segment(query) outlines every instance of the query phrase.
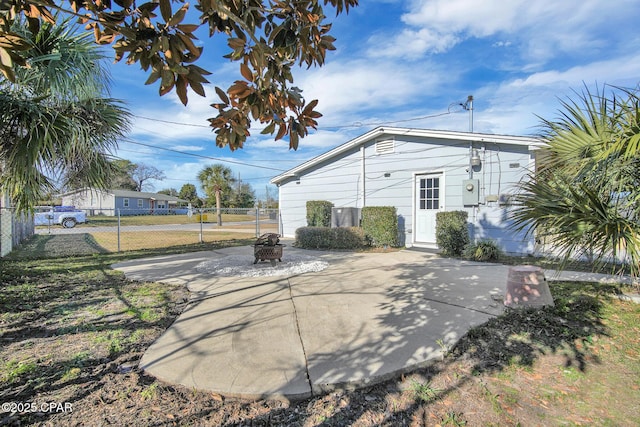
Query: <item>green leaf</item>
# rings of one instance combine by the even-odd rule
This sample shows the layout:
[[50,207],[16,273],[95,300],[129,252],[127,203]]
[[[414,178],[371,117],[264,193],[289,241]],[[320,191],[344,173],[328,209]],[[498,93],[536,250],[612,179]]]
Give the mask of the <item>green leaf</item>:
[[261,134],[265,134],[264,135],[268,134],[272,134],[274,133],[276,124],[275,121],[273,121],[261,131]]
[[224,103],[228,105],[230,102],[230,101],[226,94],[223,90],[216,86],[215,89],[215,91],[218,96]]
[[243,77],[248,81],[253,82],[253,74],[250,69],[245,63],[241,63],[240,66],[240,70]]
[[228,46],[231,48],[235,51],[240,49],[244,49],[245,44],[245,40],[238,38],[229,38],[227,42]]
[[171,4],[171,0],[159,0],[160,9],[161,11],[161,15],[165,22],[168,22],[171,18],[173,13]]
[[282,121],[279,125],[279,129],[275,138],[276,141],[282,139],[287,132],[287,125],[283,122]]
[[177,35],[182,42],[190,53],[198,57],[200,56],[201,50],[197,47],[195,45],[191,39],[186,35],[181,33],[177,33]]
[[200,26],[195,24],[180,24],[176,27],[182,31],[187,34],[193,33],[193,32],[197,30]]
[[289,148],[295,150],[297,150],[299,143],[299,136],[297,131],[292,127],[289,133],[290,139]]
[[185,6],[181,7],[170,19],[167,23],[168,26],[174,26],[179,24],[183,21],[189,6],[188,2]]
[[188,102],[187,91],[187,81],[184,77],[180,75],[177,79],[175,87],[176,87],[176,92],[181,102],[186,106]]
[[161,75],[159,72],[153,71],[149,76],[145,83],[145,85],[149,85],[152,84],[158,80],[161,76]]
[[207,96],[203,87],[200,82],[191,80],[189,80],[189,84],[194,91],[195,92],[199,95],[203,97]]

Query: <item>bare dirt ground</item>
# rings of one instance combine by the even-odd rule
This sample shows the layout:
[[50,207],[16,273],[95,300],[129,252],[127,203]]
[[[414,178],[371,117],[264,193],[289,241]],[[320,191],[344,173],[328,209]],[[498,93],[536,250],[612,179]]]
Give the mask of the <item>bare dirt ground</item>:
[[183,287],[129,281],[107,266],[133,255],[103,254],[58,258],[0,260],[0,287],[0,425],[80,426],[85,425],[147,426],[156,425],[239,426],[406,426],[605,425],[640,426],[640,305],[615,299],[618,286],[551,282],[556,307],[537,310],[512,310],[471,331],[437,363],[401,377],[358,390],[341,390],[297,402],[232,400],[216,394],[165,384],[137,369],[137,363],[148,346],[168,327],[184,308],[189,296]]

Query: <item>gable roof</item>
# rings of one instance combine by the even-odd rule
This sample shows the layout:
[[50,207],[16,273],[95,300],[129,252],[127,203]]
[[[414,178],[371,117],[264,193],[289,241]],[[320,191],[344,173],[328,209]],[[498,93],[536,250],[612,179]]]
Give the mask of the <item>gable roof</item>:
[[58,196],[67,196],[86,191],[94,191],[99,193],[110,194],[117,197],[132,198],[142,198],[172,202],[189,202],[174,196],[149,192],[141,192],[130,190],[113,189],[103,190],[91,188],[84,188],[61,194]]
[[382,136],[411,136],[415,137],[461,141],[476,142],[486,142],[498,144],[508,144],[529,147],[530,150],[535,150],[545,145],[540,139],[531,137],[516,136],[461,132],[390,127],[378,127],[339,146],[325,153],[315,157],[271,179],[270,183],[277,184],[289,178],[295,177],[304,171],[354,148]]
[[188,202],[175,196],[156,193],[146,192],[141,192],[129,190],[111,189],[113,190],[106,190],[106,192],[112,194],[117,197],[132,198],[146,198],[156,200],[166,201],[183,202]]

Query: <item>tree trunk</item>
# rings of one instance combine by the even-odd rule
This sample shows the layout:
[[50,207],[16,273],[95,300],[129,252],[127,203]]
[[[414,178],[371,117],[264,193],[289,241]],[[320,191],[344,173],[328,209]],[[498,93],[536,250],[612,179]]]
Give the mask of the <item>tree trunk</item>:
[[222,191],[218,190],[215,193],[216,199],[217,219],[217,224],[218,226],[222,226],[221,202],[221,192]]

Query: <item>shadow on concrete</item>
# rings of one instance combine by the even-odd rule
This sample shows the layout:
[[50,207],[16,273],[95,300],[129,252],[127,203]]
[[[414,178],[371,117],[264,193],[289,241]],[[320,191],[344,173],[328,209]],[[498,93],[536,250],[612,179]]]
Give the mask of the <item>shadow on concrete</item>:
[[[594,335],[607,335],[607,329],[603,324],[603,301],[617,294],[617,286],[586,283],[565,284],[552,288],[556,306],[539,309],[510,309],[480,325],[473,327],[452,346],[442,360],[414,370],[413,374],[427,384],[439,375],[449,372],[448,377],[455,378],[446,387],[436,390],[430,401],[417,400],[407,407],[395,410],[389,403],[389,396],[401,394],[407,387],[407,381],[398,376],[375,386],[366,386],[358,390],[340,390],[331,395],[319,396],[299,403],[289,408],[272,411],[266,416],[257,416],[251,420],[254,425],[268,425],[268,420],[287,418],[294,424],[299,425],[313,421],[312,415],[307,412],[317,402],[324,402],[325,407],[334,402],[332,414],[324,418],[321,425],[329,426],[348,425],[358,422],[372,408],[385,413],[384,425],[433,425],[436,420],[428,416],[430,403],[442,400],[469,382],[477,381],[477,375],[482,372],[496,373],[514,366],[532,366],[538,357],[550,353],[563,354],[566,367],[572,366],[583,371],[599,363],[599,359],[588,343]],[[401,316],[400,325],[410,331],[418,331],[423,312],[418,308]],[[362,359],[375,355],[375,351],[386,348],[381,342],[377,349],[362,349],[360,355]],[[471,363],[468,373],[461,376],[459,368],[453,367],[461,361]],[[398,317],[385,318],[397,325]],[[416,334],[415,339],[430,340]],[[408,343],[400,342],[396,351]],[[420,304],[415,295],[409,299]],[[341,407],[339,402],[349,402]]]
[[[341,386],[359,386],[383,380],[428,364],[442,357],[444,349],[453,345],[471,327],[482,323],[502,312],[502,306],[494,299],[501,291],[492,279],[496,269],[503,269],[506,281],[506,269],[500,266],[445,260],[422,254],[403,253],[390,259],[383,254],[367,254],[349,258],[350,269],[330,269],[318,274],[308,274],[303,277],[291,279],[295,303],[299,311],[305,313],[300,319],[302,335],[308,355],[310,377],[316,394]],[[403,258],[411,258],[406,262],[396,262]]]
[[[157,280],[188,284],[192,294],[189,307],[150,349],[140,364],[161,379],[234,396],[257,398],[267,397],[306,398],[336,389],[365,388],[377,399],[387,393],[401,390],[398,378],[401,373],[417,372],[428,380],[461,359],[473,360],[472,372],[499,371],[511,365],[531,366],[541,353],[563,351],[567,365],[583,370],[598,360],[588,347],[575,344],[596,334],[607,334],[602,322],[602,295],[616,292],[615,286],[564,285],[558,289],[551,286],[557,306],[541,309],[505,310],[501,302],[508,271],[506,266],[440,258],[432,254],[415,251],[371,254],[303,252],[316,255],[330,262],[328,270],[287,277],[251,278],[214,277],[194,271],[194,267],[203,260],[248,249],[235,249],[164,257],[126,263],[127,276],[141,280]],[[442,398],[469,380],[471,376],[462,376],[453,384],[437,393]],[[344,421],[338,408],[323,424],[336,425]],[[397,412],[394,416],[407,417],[422,404]],[[359,398],[362,394],[344,390],[346,398]],[[258,426],[263,418],[256,416],[254,420]],[[387,380],[381,387],[371,387]],[[303,417],[303,410],[294,417]]]

